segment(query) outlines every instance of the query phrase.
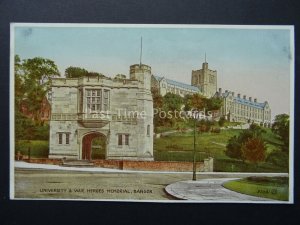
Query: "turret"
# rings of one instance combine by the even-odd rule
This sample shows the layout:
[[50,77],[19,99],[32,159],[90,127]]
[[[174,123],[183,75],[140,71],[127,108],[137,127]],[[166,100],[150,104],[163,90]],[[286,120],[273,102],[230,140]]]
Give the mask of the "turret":
[[135,80],[137,80],[144,84],[144,88],[148,90],[151,90],[151,67],[147,65],[143,64],[135,64],[130,66],[130,79]]

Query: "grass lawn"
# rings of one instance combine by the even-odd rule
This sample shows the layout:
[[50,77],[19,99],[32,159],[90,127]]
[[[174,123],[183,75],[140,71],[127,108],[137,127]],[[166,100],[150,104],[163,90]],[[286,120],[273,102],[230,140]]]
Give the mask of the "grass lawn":
[[[233,136],[238,134],[241,131],[237,130],[229,130],[225,131],[221,131],[221,133],[196,133],[196,151],[204,153],[208,156],[216,157],[216,156],[220,157],[221,156],[226,157],[224,153],[228,139]],[[194,147],[194,136],[193,132],[187,132],[183,133],[179,132],[166,137],[162,137],[154,140],[154,150],[157,152],[167,151],[172,152],[184,152],[193,151]]]
[[289,191],[288,184],[288,178],[286,177],[250,177],[244,179],[226,182],[223,186],[228,189],[241,193],[253,196],[268,198],[276,200],[287,201],[288,201],[288,195]]
[[[233,129],[226,129],[228,130],[223,130],[219,133],[212,133],[208,132],[196,133],[196,160],[199,161],[210,156],[214,158],[214,171],[217,172],[288,172],[288,154],[281,152],[280,148],[282,144],[282,142],[276,135],[272,133],[270,129],[266,129],[266,133],[263,134],[265,141],[266,139],[267,155],[273,156],[268,160],[257,164],[253,164],[230,158],[225,155],[226,146],[228,141],[232,136],[237,135],[241,132],[241,130]],[[191,132],[177,132],[164,137],[154,139],[154,157],[156,161],[192,161],[193,157],[194,141],[194,133],[190,131]]]

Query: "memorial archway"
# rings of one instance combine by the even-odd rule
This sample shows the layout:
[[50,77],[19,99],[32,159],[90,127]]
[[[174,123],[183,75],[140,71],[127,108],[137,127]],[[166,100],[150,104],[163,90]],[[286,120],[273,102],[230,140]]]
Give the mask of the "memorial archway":
[[93,132],[93,133],[86,134],[82,139],[82,160],[100,159],[104,159],[105,158],[106,148],[106,136],[102,134],[97,132]]

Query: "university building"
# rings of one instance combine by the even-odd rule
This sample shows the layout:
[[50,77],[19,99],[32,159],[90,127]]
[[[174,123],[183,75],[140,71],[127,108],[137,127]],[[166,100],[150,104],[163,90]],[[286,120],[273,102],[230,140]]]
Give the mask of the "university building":
[[[192,71],[191,78],[191,85],[186,84],[158,76],[152,75],[150,66],[142,64],[130,65],[129,79],[124,75],[118,75],[113,79],[107,77],[89,76],[78,78],[53,78],[51,86],[51,110],[50,129],[49,158],[66,158],[82,160],[90,160],[94,158],[92,149],[96,147],[103,150],[105,159],[153,161],[153,101],[151,89],[156,88],[162,96],[169,92],[183,96],[187,94],[199,93],[207,97],[218,97],[223,99],[223,105],[220,111],[220,116],[224,116],[229,121],[252,123],[252,122],[267,126],[271,125],[271,110],[267,101],[260,103],[255,99],[243,97],[226,90],[223,94],[222,89],[217,90],[217,71],[208,69],[208,63],[204,62],[201,69]],[[94,139],[98,140],[98,147],[93,144]]]
[[201,69],[193,70],[191,76],[191,85],[168,79],[164,77],[153,75],[151,81],[152,88],[158,89],[159,94],[163,96],[167,93],[172,93],[177,94],[183,97],[188,94],[192,95],[193,94],[198,93],[208,98],[213,97],[217,90],[217,70],[210,70],[208,67],[208,63],[204,62]]
[[51,103],[50,137],[49,152],[49,158],[65,158],[82,160],[83,159],[89,160],[93,158],[92,155],[93,141],[96,138],[100,140],[101,146],[105,151],[105,159],[153,161],[153,103],[151,91],[151,67],[143,64],[130,65],[130,79],[113,79],[105,77],[93,76],[87,76],[79,78],[52,78]]
[[226,117],[224,118],[228,120],[234,122],[255,123],[264,126],[271,126],[271,110],[269,105],[267,101],[259,103],[256,98],[252,99],[252,97],[247,98],[244,94],[242,98],[240,94],[235,95],[235,93],[227,90],[223,93],[221,87],[214,97],[219,97],[223,99],[223,105],[220,110],[220,115]]

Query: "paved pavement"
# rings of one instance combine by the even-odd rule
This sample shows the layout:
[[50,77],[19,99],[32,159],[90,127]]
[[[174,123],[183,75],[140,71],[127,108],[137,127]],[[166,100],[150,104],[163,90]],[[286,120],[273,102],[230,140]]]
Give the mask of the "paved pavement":
[[[95,167],[65,167],[57,165],[26,163],[28,162],[16,161],[14,164],[15,170],[15,179],[16,197],[23,198],[53,198],[52,193],[46,193],[39,191],[45,188],[73,188],[82,187],[86,190],[89,188],[101,188],[104,192],[99,196],[95,194],[85,193],[63,193],[55,195],[56,198],[92,198],[115,199],[139,199],[150,200],[175,199],[187,200],[190,202],[249,202],[253,203],[264,202],[262,203],[282,202],[269,199],[261,198],[242,194],[226,189],[221,185],[225,182],[251,176],[288,176],[288,173],[231,173],[209,172],[197,172],[197,181],[187,180],[192,176],[191,172],[148,171],[123,170]],[[118,194],[115,196],[108,191],[113,190],[118,190],[125,187],[129,194]],[[137,188],[142,189],[150,190],[151,194],[133,194]]]
[[251,203],[258,202],[275,202],[277,203],[281,201],[278,201],[270,199],[251,196],[232,191],[225,188],[221,185],[229,181],[234,180],[241,179],[239,178],[218,178],[216,179],[204,179],[197,181],[182,181],[171,184],[166,187],[165,191],[172,196],[178,199],[194,201],[201,202],[253,202]]
[[[184,172],[162,171],[145,171],[127,170],[113,169],[109,168],[95,167],[67,167],[58,165],[44,164],[33,163],[29,163],[22,161],[16,161],[14,162],[14,166],[15,168],[24,169],[32,169],[53,170],[72,171],[87,172],[91,172],[124,173],[141,173],[162,174],[192,174],[192,172]],[[242,173],[214,172],[197,172],[197,175],[211,175],[213,178],[215,175],[219,177],[219,176],[230,177],[235,176],[238,178],[246,177],[251,176],[288,176],[288,173]]]

